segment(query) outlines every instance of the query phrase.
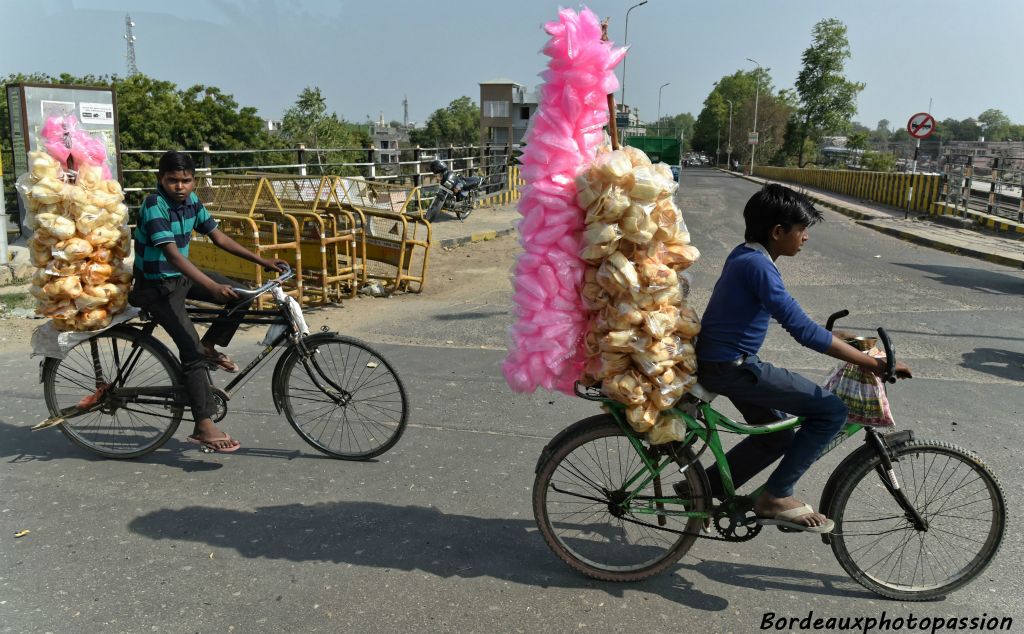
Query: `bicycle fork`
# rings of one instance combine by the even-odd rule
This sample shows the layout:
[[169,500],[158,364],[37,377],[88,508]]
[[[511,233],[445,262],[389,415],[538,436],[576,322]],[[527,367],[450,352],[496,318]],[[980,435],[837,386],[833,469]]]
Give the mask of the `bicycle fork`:
[[870,428],[866,430],[869,443],[880,458],[881,464],[875,468],[882,483],[900,506],[918,531],[928,531],[928,523],[910,501],[902,489],[894,471],[888,448],[883,440],[874,430]]

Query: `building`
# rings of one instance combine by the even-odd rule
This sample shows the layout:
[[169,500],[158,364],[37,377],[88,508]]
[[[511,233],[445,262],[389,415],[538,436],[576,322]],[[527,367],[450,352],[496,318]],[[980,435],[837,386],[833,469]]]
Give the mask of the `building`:
[[378,122],[369,126],[369,133],[373,147],[377,150],[378,162],[383,164],[400,162],[400,146],[409,144],[409,128],[402,126],[395,127],[385,122],[381,111]]
[[1004,169],[1011,165],[1015,169],[1021,169],[1017,166],[1024,165],[1024,142],[1018,141],[991,142],[981,141],[951,141],[944,145],[942,152],[945,161],[965,162],[966,157],[971,157],[972,165],[976,168],[994,168],[993,159],[999,159]]
[[487,145],[515,145],[523,143],[529,122],[537,107],[537,97],[532,93],[528,93],[523,85],[505,78],[498,78],[490,81],[480,83],[480,102],[481,106],[480,127],[480,135],[481,143]]
[[265,130],[271,133],[279,133],[282,128],[282,120],[265,119]]
[[625,139],[629,137],[637,137],[646,136],[646,128],[641,125],[638,111],[625,104],[616,103],[616,126],[621,139]]

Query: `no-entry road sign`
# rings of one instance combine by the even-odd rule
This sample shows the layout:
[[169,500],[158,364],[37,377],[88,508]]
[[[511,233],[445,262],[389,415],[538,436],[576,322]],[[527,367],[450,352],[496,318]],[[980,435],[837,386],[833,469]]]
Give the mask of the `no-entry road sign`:
[[934,133],[935,129],[935,120],[933,116],[927,113],[922,112],[913,115],[909,120],[907,126],[908,133],[915,139],[926,139]]

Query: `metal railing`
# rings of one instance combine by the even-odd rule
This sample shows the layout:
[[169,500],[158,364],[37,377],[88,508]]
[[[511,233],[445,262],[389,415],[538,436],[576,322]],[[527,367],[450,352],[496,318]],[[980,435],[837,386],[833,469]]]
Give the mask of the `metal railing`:
[[980,211],[996,217],[1004,218],[1024,224],[1024,197],[1021,192],[1024,181],[1024,157],[996,157],[985,165],[976,165],[974,155],[947,155],[944,169],[946,182],[943,192],[943,198],[946,204],[962,215],[969,210]]
[[[267,172],[305,176],[353,176],[371,180],[418,187],[436,184],[437,178],[427,169],[432,160],[443,160],[453,171],[466,175],[480,174],[483,178],[482,192],[494,193],[508,188],[508,167],[516,163],[519,152],[518,146],[502,145],[478,146],[417,147],[383,152],[375,148],[309,148],[302,146],[291,149],[271,149],[216,150],[206,146],[198,150],[182,150],[192,156],[201,175],[209,176],[232,174]],[[156,163],[163,150],[121,150],[122,159],[128,167],[122,169],[130,204],[137,205],[146,194],[155,190]],[[398,161],[390,160],[397,155]],[[142,179],[143,174],[152,176]]]

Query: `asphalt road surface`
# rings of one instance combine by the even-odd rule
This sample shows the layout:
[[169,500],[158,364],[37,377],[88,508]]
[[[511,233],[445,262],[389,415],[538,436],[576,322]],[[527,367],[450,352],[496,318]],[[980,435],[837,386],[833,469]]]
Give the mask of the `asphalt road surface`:
[[[530,506],[533,469],[542,446],[561,428],[596,411],[594,404],[552,394],[517,395],[508,391],[499,370],[511,315],[508,271],[517,246],[508,238],[498,249],[507,255],[479,274],[493,276],[491,291],[458,306],[425,305],[421,318],[395,325],[382,310],[379,324],[361,333],[373,342],[389,341],[399,325],[407,343],[378,346],[401,370],[413,405],[409,430],[397,446],[374,462],[354,463],[325,459],[298,439],[270,402],[269,371],[234,400],[225,426],[244,446],[234,455],[204,455],[184,443],[185,426],[165,448],[139,461],[99,460],[71,445],[56,429],[32,434],[27,427],[46,417],[35,361],[23,351],[0,357],[0,595],[0,632],[568,632],[758,632],[766,612],[788,617],[927,617],[1024,617],[1017,567],[1024,552],[1013,522],[998,557],[979,579],[940,602],[905,605],[873,596],[848,578],[819,538],[767,530],[747,544],[700,541],[672,571],[635,584],[600,583],[580,576],[553,557],[535,528]],[[909,245],[825,211],[827,222],[813,228],[804,252],[778,262],[789,287],[811,316],[820,320],[841,307],[852,311],[841,327],[865,334],[884,324],[917,377],[893,387],[890,396],[899,427],[975,450],[992,467],[1007,491],[1011,519],[1024,501],[1020,492],[1024,366],[1024,273]],[[703,257],[694,268],[692,304],[702,310],[728,251],[742,240],[742,206],[757,186],[717,171],[686,169],[678,199]],[[821,380],[833,361],[800,347],[774,325],[761,356]],[[814,504],[831,468],[855,445],[853,440],[813,468],[796,492]],[[241,346],[237,357],[253,356],[256,346]]]

